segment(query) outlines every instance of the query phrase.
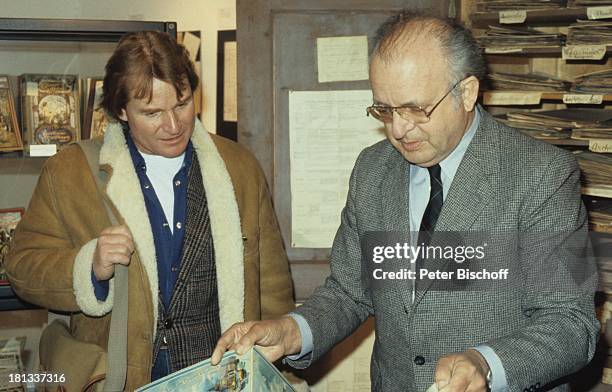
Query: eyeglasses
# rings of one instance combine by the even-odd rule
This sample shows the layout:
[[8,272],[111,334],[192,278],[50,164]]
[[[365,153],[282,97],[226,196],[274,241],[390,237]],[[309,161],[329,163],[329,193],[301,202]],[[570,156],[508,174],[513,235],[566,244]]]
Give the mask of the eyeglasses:
[[404,119],[416,123],[425,123],[429,121],[432,113],[453,90],[458,86],[461,80],[453,85],[453,87],[439,100],[434,105],[431,110],[427,111],[421,106],[408,105],[396,107],[381,105],[373,105],[367,108],[367,116],[371,115],[378,120],[384,123],[388,123],[393,121],[393,112],[395,112]]

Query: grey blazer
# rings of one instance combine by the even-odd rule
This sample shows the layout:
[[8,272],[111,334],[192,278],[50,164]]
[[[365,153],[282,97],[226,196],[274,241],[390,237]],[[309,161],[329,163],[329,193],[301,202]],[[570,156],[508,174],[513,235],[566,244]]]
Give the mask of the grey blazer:
[[[421,287],[412,301],[412,282],[374,289],[363,270],[360,240],[370,231],[408,231],[408,163],[388,141],[384,140],[362,151],[352,172],[346,205],[341,213],[341,224],[335,237],[331,257],[331,276],[297,312],[305,318],[312,330],[314,351],[301,361],[288,361],[293,367],[306,368],[353,331],[369,316],[374,315],[376,336],[371,362],[371,382],[373,391],[425,391],[432,383],[436,362],[441,356],[483,344],[491,346],[502,361],[510,391],[537,390],[566,390],[562,378],[580,369],[593,357],[600,326],[594,314],[593,298],[597,278],[593,260],[563,258],[564,268],[589,271],[587,278],[571,289],[556,288],[559,266],[541,257],[547,250],[553,251],[567,240],[561,235],[550,235],[546,240],[519,246],[506,244],[498,249],[506,258],[514,286],[510,289],[477,291],[471,290],[436,290],[435,283]],[[489,231],[504,230],[515,233],[570,233],[586,241],[587,223],[586,211],[580,196],[579,169],[571,153],[528,137],[514,129],[499,123],[482,109],[481,123],[461,162],[447,196],[435,231]],[[535,253],[530,247],[545,247]],[[531,286],[534,280],[543,284]]]

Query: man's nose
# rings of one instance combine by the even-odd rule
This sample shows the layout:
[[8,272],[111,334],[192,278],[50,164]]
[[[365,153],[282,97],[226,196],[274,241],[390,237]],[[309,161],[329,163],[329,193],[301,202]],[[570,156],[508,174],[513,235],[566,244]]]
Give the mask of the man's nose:
[[178,128],[178,122],[177,124],[176,116],[173,110],[169,110],[164,112],[163,119],[163,128],[166,132],[173,133],[177,133],[179,129]]
[[415,126],[415,122],[411,120],[406,119],[401,116],[394,110],[392,121],[392,135],[396,140],[400,140],[405,136],[407,132],[411,131]]

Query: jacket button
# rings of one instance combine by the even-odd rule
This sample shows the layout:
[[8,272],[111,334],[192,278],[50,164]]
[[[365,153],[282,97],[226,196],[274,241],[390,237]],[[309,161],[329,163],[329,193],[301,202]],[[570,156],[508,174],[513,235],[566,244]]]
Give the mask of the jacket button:
[[422,356],[419,355],[414,358],[414,363],[419,366],[424,365],[425,363],[425,358]]
[[171,319],[167,319],[164,321],[164,325],[165,329],[171,329],[173,325],[173,321]]

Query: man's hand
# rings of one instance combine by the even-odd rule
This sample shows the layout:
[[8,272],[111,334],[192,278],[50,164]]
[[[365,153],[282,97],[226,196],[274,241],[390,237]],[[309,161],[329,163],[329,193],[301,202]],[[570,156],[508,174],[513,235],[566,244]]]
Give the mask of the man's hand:
[[475,350],[469,349],[463,352],[451,354],[440,358],[437,364],[434,379],[439,391],[442,392],[483,392],[487,391],[487,387],[486,377],[489,371],[489,367],[487,363],[480,353]]
[[98,239],[93,262],[93,271],[97,280],[100,281],[111,279],[114,274],[115,264],[129,265],[131,257],[134,251],[134,244],[132,236],[127,226],[122,225],[108,227],[102,231]]
[[260,346],[260,351],[268,361],[273,362],[284,356],[299,353],[301,350],[301,337],[298,325],[293,318],[287,316],[276,320],[270,320],[254,322],[253,321],[235,324],[226,331],[220,338],[213,352],[211,363],[215,365],[219,363],[225,351],[230,350],[235,350],[239,355],[243,354],[256,344]]

